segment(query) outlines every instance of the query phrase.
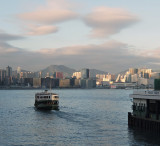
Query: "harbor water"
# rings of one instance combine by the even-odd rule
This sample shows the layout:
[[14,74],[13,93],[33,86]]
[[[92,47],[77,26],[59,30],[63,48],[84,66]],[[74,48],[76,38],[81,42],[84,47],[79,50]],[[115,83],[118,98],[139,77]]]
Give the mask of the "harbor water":
[[63,89],[59,90],[51,90],[59,95],[60,111],[42,111],[34,109],[34,96],[36,92],[40,92],[42,90],[0,90],[0,146],[41,146],[58,145],[62,146],[67,145],[71,146],[80,145],[98,145],[111,146],[120,145],[124,146],[131,145],[160,145],[159,135],[149,132],[142,131],[137,129],[132,129],[128,127],[128,112],[131,112],[131,107],[132,103],[128,95],[133,92],[132,90],[108,89]]

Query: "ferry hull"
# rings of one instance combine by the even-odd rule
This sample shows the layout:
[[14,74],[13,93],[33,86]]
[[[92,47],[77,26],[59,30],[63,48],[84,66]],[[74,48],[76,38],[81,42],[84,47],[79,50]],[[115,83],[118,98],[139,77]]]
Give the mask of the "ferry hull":
[[35,104],[35,106],[37,109],[48,110],[59,110],[59,105],[53,105],[42,103],[38,104]]

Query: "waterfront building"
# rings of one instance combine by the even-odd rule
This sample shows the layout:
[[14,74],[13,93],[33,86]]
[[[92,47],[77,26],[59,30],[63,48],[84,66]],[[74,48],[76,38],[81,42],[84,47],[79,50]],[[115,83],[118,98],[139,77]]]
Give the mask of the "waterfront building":
[[88,79],[89,77],[89,69],[82,69],[81,72],[81,79]]
[[50,73],[48,72],[47,71],[46,77],[50,77]]
[[17,74],[19,74],[19,76],[21,72],[21,68],[19,67],[17,67]]
[[86,88],[86,80],[85,79],[81,79],[80,84],[81,89],[82,88]]
[[72,78],[80,79],[81,77],[81,72],[74,72],[72,76]]
[[74,87],[78,87],[76,88],[80,87],[80,79],[74,79]]
[[21,72],[21,75],[20,76],[24,78],[35,78],[36,77],[35,72]]
[[54,72],[53,75],[54,78],[63,79],[63,72]]
[[6,66],[6,77],[8,78],[12,77],[12,69],[9,65],[7,68]]
[[25,77],[23,76],[23,72],[20,73],[20,78],[21,78]]
[[118,75],[115,82],[120,82],[120,79],[121,75],[119,73]]
[[86,88],[95,88],[96,86],[96,80],[94,79],[87,79],[86,82]]
[[102,81],[102,85],[106,87],[110,87],[110,85],[114,82],[112,81]]
[[106,78],[106,74],[96,74],[96,78],[99,79],[104,80],[102,79]]
[[109,74],[110,73],[106,74],[98,74],[97,73],[96,78],[101,80],[102,81],[115,81],[115,75]]
[[43,88],[47,88],[49,89],[52,88],[50,89],[57,87],[59,87],[59,79],[49,78],[51,77],[47,77],[45,78],[41,78],[41,85]]
[[33,84],[33,78],[24,78],[24,82],[25,86],[29,86],[30,87],[31,86],[32,88]]
[[131,82],[136,82],[134,83],[138,82],[138,74],[133,74],[135,75],[131,75]]
[[42,78],[42,73],[41,70],[38,74],[38,78]]
[[140,77],[145,78],[150,78],[152,71],[152,69],[143,68],[139,68],[138,70],[138,74],[140,74]]
[[151,74],[151,78],[154,79],[160,79],[160,73],[158,72],[154,72],[152,73]]
[[81,79],[81,85],[80,83],[81,88],[95,88],[96,86],[96,79]]
[[11,85],[12,83],[12,69],[9,65],[7,68],[6,66],[6,74],[5,85]]
[[0,69],[0,84],[3,85],[6,77],[6,70]]
[[38,88],[41,87],[41,78],[33,78],[33,86],[34,88]]
[[136,68],[129,68],[129,72],[132,76],[133,75],[138,73],[138,69]]
[[59,87],[62,88],[60,87],[65,88],[71,87],[71,80],[69,79],[60,79],[59,82]]
[[131,74],[129,73],[128,72],[125,76],[125,82],[130,83],[131,83]]
[[148,85],[148,79],[144,78],[138,78],[138,84],[137,82],[138,86],[144,85],[144,86]]
[[108,81],[115,81],[115,75],[107,73],[109,74],[106,75],[106,79],[108,79]]

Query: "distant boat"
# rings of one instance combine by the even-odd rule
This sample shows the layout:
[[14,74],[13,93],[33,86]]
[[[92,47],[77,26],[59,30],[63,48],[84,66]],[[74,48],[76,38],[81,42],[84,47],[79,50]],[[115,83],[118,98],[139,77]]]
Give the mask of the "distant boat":
[[36,93],[35,96],[35,104],[34,104],[37,109],[52,110],[59,110],[59,98],[58,94],[53,93],[49,92],[48,91],[48,90],[43,91],[45,92]]

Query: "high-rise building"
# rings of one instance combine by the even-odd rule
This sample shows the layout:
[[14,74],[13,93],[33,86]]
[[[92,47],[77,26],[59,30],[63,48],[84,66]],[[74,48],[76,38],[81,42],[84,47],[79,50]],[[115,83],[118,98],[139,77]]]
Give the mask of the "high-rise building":
[[82,69],[81,72],[81,78],[84,79],[88,79],[89,77],[89,69]]
[[56,78],[63,79],[63,72],[56,72]]
[[54,78],[63,79],[63,72],[54,72],[53,75]]
[[131,82],[134,83],[138,82],[138,74],[133,74],[135,75],[131,75]]
[[81,72],[74,72],[72,76],[72,78],[80,79],[81,77]]
[[151,79],[160,79],[160,73],[158,72],[155,72],[151,73]]
[[105,78],[106,78],[106,74],[96,74],[96,78],[104,80],[102,79]]
[[21,72],[21,68],[19,67],[17,67],[17,74],[19,74],[19,76]]
[[138,73],[138,69],[136,68],[129,68],[129,72],[132,76],[133,75]]
[[50,77],[50,73],[48,72],[47,71],[46,77]]
[[129,73],[125,75],[125,82],[130,83],[131,83],[131,74]]
[[41,70],[38,74],[38,78],[42,78],[42,73]]
[[6,66],[6,77],[9,77],[7,78],[12,77],[12,68],[8,66],[7,68]]
[[4,81],[6,77],[6,70],[4,70],[0,69],[0,81],[1,83],[4,82]]

